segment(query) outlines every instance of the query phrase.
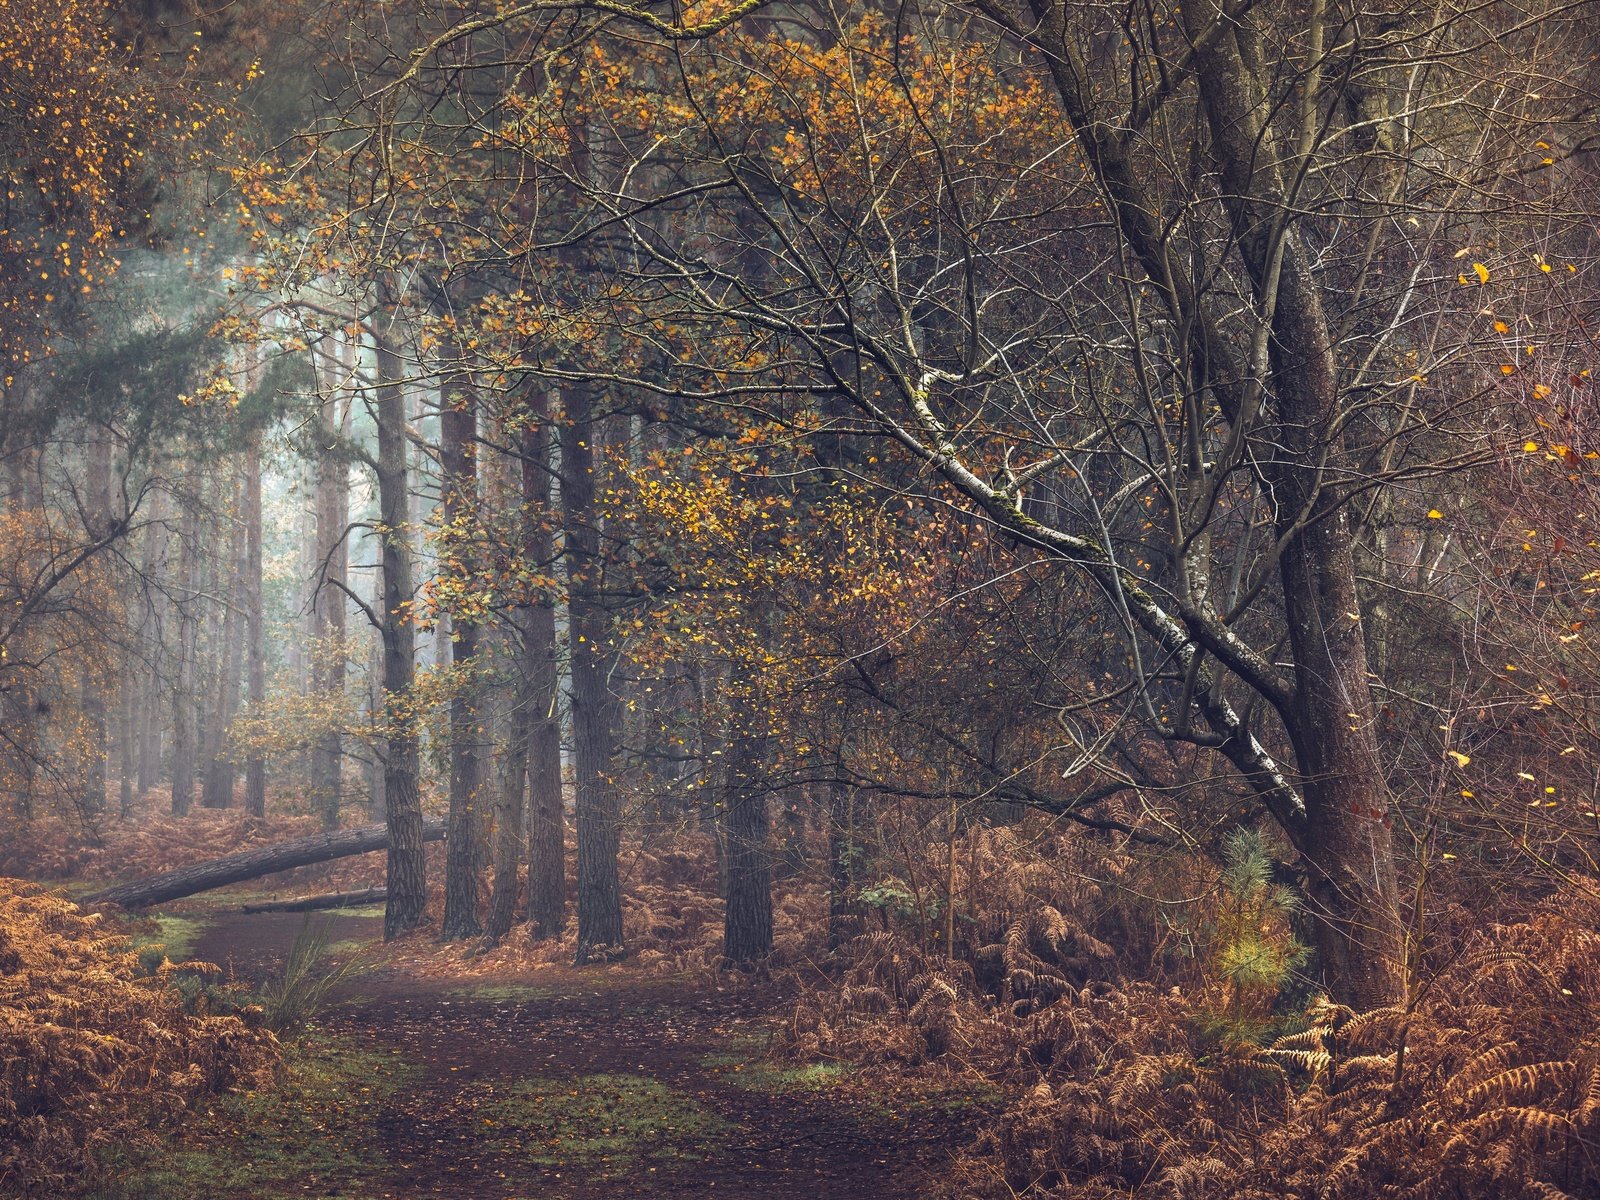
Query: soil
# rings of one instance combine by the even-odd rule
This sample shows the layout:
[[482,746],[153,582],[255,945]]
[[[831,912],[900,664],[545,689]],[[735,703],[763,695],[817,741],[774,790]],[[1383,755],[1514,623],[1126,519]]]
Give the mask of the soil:
[[[770,985],[739,979],[662,979],[615,967],[548,967],[519,979],[496,979],[490,984],[377,972],[363,976],[317,1019],[329,1041],[408,1062],[411,1075],[377,1105],[351,1105],[353,1117],[369,1127],[329,1132],[381,1148],[368,1178],[307,1184],[302,1194],[372,1197],[573,1200],[698,1196],[890,1200],[921,1195],[970,1133],[973,1105],[853,1088],[795,1086],[761,1054],[783,1004]],[[652,1120],[669,1140],[611,1148],[557,1120],[534,1141],[524,1124],[516,1136],[506,1135],[508,1104],[525,1103],[528,1086],[594,1114],[596,1077],[635,1080],[646,1094],[671,1098],[664,1117]],[[194,955],[228,965],[240,978],[260,978],[274,969],[303,926],[302,914],[217,912],[195,945]],[[382,926],[379,918],[341,915],[332,917],[331,939],[375,940]]]

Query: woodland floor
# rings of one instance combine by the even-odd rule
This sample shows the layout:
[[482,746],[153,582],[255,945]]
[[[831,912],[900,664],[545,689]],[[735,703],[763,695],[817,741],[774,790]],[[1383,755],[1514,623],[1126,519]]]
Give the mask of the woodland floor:
[[[569,1199],[696,1196],[889,1199],[919,1195],[969,1135],[984,1106],[983,1096],[939,1086],[882,1090],[836,1065],[775,1059],[766,1050],[785,1005],[770,986],[743,980],[651,976],[624,968],[547,967],[525,976],[484,980],[420,978],[392,967],[360,976],[289,1047],[285,1083],[274,1092],[222,1100],[194,1116],[181,1135],[120,1165],[101,1200],[277,1200],[281,1197]],[[193,956],[224,964],[241,980],[259,979],[273,971],[305,924],[301,914],[247,914],[188,904]],[[379,917],[333,916],[330,936],[347,947],[379,937]]]

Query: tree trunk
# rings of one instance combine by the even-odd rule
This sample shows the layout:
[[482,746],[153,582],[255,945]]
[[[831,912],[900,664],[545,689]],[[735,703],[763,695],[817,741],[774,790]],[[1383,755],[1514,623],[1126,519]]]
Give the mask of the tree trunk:
[[321,405],[316,488],[316,576],[318,584],[314,600],[316,651],[312,672],[313,688],[333,723],[318,737],[312,752],[311,790],[313,802],[326,829],[337,828],[342,804],[343,742],[338,723],[346,677],[346,597],[343,589],[348,583],[347,529],[349,497],[349,468],[342,450],[343,427],[337,390],[343,382],[339,370],[329,370],[322,385],[330,393]]
[[500,759],[495,815],[494,866],[493,886],[485,931],[491,941],[498,943],[509,933],[515,922],[518,890],[518,870],[523,856],[524,834],[524,801],[531,715],[528,711],[526,674],[519,672],[507,728],[505,748]]
[[383,598],[380,615],[383,647],[383,688],[388,732],[384,774],[385,815],[389,836],[385,938],[390,939],[426,921],[425,863],[419,786],[420,756],[414,719],[405,710],[414,678],[415,630],[408,613],[412,595],[407,450],[402,364],[391,344],[382,335],[375,337],[378,374],[376,409]]
[[571,682],[578,859],[578,963],[585,963],[597,954],[614,957],[622,952],[623,936],[618,863],[620,804],[610,777],[613,753],[614,705],[610,694],[607,616],[601,594],[602,565],[595,498],[596,440],[599,430],[587,388],[580,386],[568,390],[568,421],[562,446],[562,497],[566,541],[571,649]]
[[[259,714],[265,703],[265,654],[264,643],[261,464],[259,436],[251,440],[245,456],[242,513],[245,535],[244,601],[246,613],[246,651],[248,703],[252,714]],[[257,751],[246,761],[245,810],[250,817],[263,818],[265,814],[265,761]],[[253,381],[254,370],[248,373]]]
[[860,932],[859,923],[859,906],[855,903],[856,871],[859,858],[859,848],[855,826],[855,796],[853,790],[842,784],[830,784],[828,811],[830,875],[828,925],[828,943],[830,948],[836,948]]
[[[479,892],[478,803],[482,772],[479,751],[479,690],[474,679],[479,638],[478,622],[462,611],[452,610],[451,660],[453,671],[449,726],[450,750],[449,822],[442,935],[447,941],[479,935]],[[473,577],[473,527],[477,509],[476,410],[469,377],[462,364],[460,347],[449,341],[444,345],[451,372],[442,382],[440,432],[445,539],[441,549],[440,575],[469,584]]]
[[[566,897],[564,799],[562,787],[559,648],[557,642],[556,593],[552,582],[533,595],[523,615],[523,670],[529,682],[528,803],[528,921],[533,939],[558,938],[564,929]],[[525,558],[541,576],[554,567],[551,497],[553,470],[549,396],[542,390],[534,397],[530,425],[522,440],[521,487],[524,506]]]
[[192,807],[196,770],[194,682],[199,595],[195,583],[199,550],[198,499],[191,495],[186,497],[180,528],[179,569],[174,587],[177,612],[176,647],[177,664],[173,684],[172,702],[173,744],[171,779],[171,812],[177,816],[186,816]]
[[731,741],[724,796],[723,824],[726,846],[726,888],[724,958],[728,964],[749,964],[764,958],[772,952],[773,926],[768,801],[764,781],[758,777],[762,757],[754,740],[741,733]]
[[[113,903],[129,908],[141,908],[290,869],[383,849],[391,845],[388,827],[377,825],[322,834],[243,852],[109,888],[88,896],[81,902],[85,906]],[[445,836],[445,822],[436,819],[419,825],[419,842],[439,840]]]
[[[1296,689],[1287,729],[1296,753],[1307,814],[1303,831],[1290,830],[1311,871],[1311,908],[1319,923],[1318,948],[1327,982],[1335,998],[1360,1009],[1387,1004],[1399,997],[1403,938],[1389,815],[1390,798],[1379,752],[1353,562],[1352,541],[1343,498],[1326,491],[1349,477],[1333,338],[1318,286],[1296,227],[1281,218],[1294,207],[1277,163],[1260,149],[1275,142],[1268,129],[1269,89],[1251,65],[1252,18],[1233,23],[1214,0],[1184,0],[1182,12],[1192,34],[1218,21],[1234,25],[1228,35],[1207,39],[1197,58],[1199,91],[1223,188],[1223,201],[1255,290],[1258,311],[1269,316],[1268,364],[1276,419],[1269,435],[1277,448],[1264,468],[1274,493],[1283,550],[1279,565]],[[1314,509],[1333,510],[1332,515],[1306,524]]]
[[386,900],[388,890],[381,886],[348,892],[328,893],[280,901],[272,901],[240,905],[240,911],[246,913],[279,912],[301,912],[343,908],[359,907]]
[[138,755],[138,733],[135,715],[135,702],[136,690],[130,663],[125,659],[119,710],[118,764],[119,780],[119,815],[124,818],[131,815],[135,793],[135,783]]
[[[202,790],[202,806],[221,810],[231,806],[237,769],[226,753],[227,733],[238,712],[240,683],[243,667],[244,640],[241,636],[242,585],[247,568],[242,522],[236,519],[231,522],[228,585],[223,591],[225,610],[222,632],[222,665],[212,733],[208,736],[209,754]],[[243,510],[243,480],[237,492],[239,512]]]
[[[100,671],[86,671],[83,687],[83,711],[89,742],[87,749],[88,759],[85,784],[87,805],[89,812],[100,812],[106,807],[106,796],[109,731],[107,696],[116,675],[109,663],[104,663]],[[111,524],[111,470],[112,448],[109,436],[104,429],[94,428],[90,431],[87,460],[87,536],[91,542],[103,536]]]
[[136,704],[137,790],[141,798],[154,787],[160,775],[161,737],[160,707],[162,648],[161,611],[158,606],[159,594],[151,590],[151,582],[165,556],[167,533],[164,523],[167,510],[167,493],[162,490],[154,490],[140,554],[140,575],[146,594],[139,641],[143,658],[138,700]]

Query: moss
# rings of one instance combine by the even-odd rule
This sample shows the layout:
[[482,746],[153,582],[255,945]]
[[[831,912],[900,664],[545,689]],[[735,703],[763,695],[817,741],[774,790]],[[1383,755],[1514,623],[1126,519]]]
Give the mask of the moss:
[[223,1098],[193,1115],[184,1129],[159,1146],[135,1152],[125,1150],[107,1162],[106,1181],[88,1195],[97,1200],[285,1200],[289,1197],[335,1197],[359,1200],[389,1168],[376,1136],[376,1117],[390,1095],[416,1075],[416,1067],[396,1056],[373,1053],[318,1033],[286,1047],[284,1079],[272,1089]]
[[519,1082],[476,1105],[486,1136],[502,1154],[542,1167],[580,1167],[608,1178],[620,1176],[641,1165],[712,1158],[731,1127],[719,1116],[655,1079],[627,1074],[596,1074],[573,1080],[537,1079]]
[[827,1090],[847,1078],[850,1068],[845,1064],[829,1062],[789,1065],[770,1062],[734,1051],[705,1056],[701,1061],[704,1066],[718,1074],[721,1082],[745,1089],[769,1093],[818,1092]]
[[160,947],[167,958],[174,962],[181,962],[192,957],[194,945],[208,924],[205,919],[159,913],[147,918],[156,927],[132,934],[131,948],[138,951]]
[[851,1064],[835,1062],[788,1064],[763,1059],[755,1039],[740,1039],[731,1050],[705,1056],[700,1063],[717,1074],[720,1083],[767,1094],[792,1095],[827,1093],[841,1107],[871,1120],[898,1119],[932,1111],[955,1116],[994,1109],[1004,1099],[1001,1089],[972,1081],[950,1082],[923,1081],[914,1086],[886,1089],[878,1079],[860,1075]]
[[355,907],[327,910],[332,915],[340,917],[371,918],[382,918],[385,913],[385,906],[382,902]]

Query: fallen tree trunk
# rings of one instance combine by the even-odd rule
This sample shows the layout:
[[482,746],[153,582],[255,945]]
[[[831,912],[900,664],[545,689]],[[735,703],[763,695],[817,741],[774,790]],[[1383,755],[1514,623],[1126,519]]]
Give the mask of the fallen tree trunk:
[[[125,908],[141,908],[301,866],[387,849],[390,837],[386,824],[333,832],[259,848],[164,873],[142,880],[115,886],[89,896],[80,902],[86,906],[113,902]],[[443,840],[446,829],[442,818],[423,822],[423,841]]]
[[329,893],[284,900],[262,902],[242,905],[240,911],[244,913],[293,912],[358,907],[383,901],[387,898],[387,887],[374,887],[355,891]]

